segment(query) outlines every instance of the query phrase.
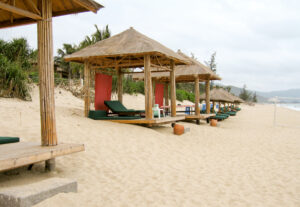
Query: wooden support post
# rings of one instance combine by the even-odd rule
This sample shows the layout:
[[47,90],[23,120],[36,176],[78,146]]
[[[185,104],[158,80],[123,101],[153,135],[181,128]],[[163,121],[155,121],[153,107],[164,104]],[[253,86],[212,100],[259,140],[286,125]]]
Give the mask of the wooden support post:
[[200,97],[199,82],[199,77],[198,75],[195,79],[195,84],[194,88],[195,86],[194,92],[195,90],[195,113],[196,115],[200,115],[200,111],[199,102]]
[[118,98],[118,102],[119,100],[122,104],[123,102],[123,75],[120,68],[116,68],[117,72],[117,77],[118,75],[117,79],[118,83],[117,86]]
[[171,60],[170,63],[170,69],[171,67],[170,76],[170,88],[171,104],[171,117],[176,117],[176,90],[175,73],[175,67],[174,60]]
[[152,107],[154,107],[155,103],[155,92],[156,82],[155,78],[152,78]]
[[[165,106],[169,106],[169,95],[168,88],[169,90],[168,83],[165,83],[164,86],[164,100]],[[170,110],[167,108],[164,110],[167,112]]]
[[55,158],[48,160],[45,161],[45,170],[48,171],[54,171],[55,169],[55,165],[56,167],[55,162]]
[[145,55],[144,58],[144,81],[145,99],[145,105],[146,119],[151,119],[153,118],[152,105],[152,89],[151,72],[150,63],[151,65],[150,55]]
[[206,97],[206,113],[209,114],[210,112],[210,87],[209,80],[206,80],[205,83]]
[[41,144],[44,146],[52,146],[57,145],[57,135],[56,128],[55,111],[54,88],[54,60],[53,56],[52,19],[52,0],[41,0],[40,4],[42,16],[42,20],[37,22],[38,40],[38,55],[39,77],[40,105],[41,127]]
[[215,101],[213,101],[213,111],[215,111]]
[[85,61],[84,66],[84,113],[85,117],[89,117],[88,116],[90,109],[90,71],[89,62],[87,61]]

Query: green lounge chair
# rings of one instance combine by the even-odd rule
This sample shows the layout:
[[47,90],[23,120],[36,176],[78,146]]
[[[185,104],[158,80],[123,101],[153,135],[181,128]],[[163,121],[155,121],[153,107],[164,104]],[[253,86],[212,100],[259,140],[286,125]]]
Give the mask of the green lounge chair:
[[19,137],[0,137],[0,144],[15,143],[20,141]]
[[140,115],[145,113],[145,111],[143,110],[139,110],[127,109],[121,102],[117,101],[104,101],[104,103],[113,113],[121,115],[133,115],[138,114]]
[[88,117],[95,120],[129,120],[140,119],[143,117],[139,116],[107,116],[107,112],[102,110],[92,111],[93,110],[89,111],[89,113]]

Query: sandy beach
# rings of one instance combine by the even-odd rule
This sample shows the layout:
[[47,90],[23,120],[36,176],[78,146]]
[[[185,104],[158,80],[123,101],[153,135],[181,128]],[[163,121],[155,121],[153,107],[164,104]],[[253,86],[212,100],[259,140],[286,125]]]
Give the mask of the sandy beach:
[[[162,206],[179,207],[220,206],[224,207],[247,206],[256,207],[260,206],[269,207],[279,206],[300,207],[300,112],[282,108],[277,108],[277,127],[273,126],[274,106],[258,104],[254,106],[242,105],[242,110],[235,116],[221,122],[219,127],[212,127],[203,122],[200,126],[193,123],[181,123],[191,131],[179,136],[173,135],[170,125],[152,128],[92,120],[83,117],[83,100],[74,97],[71,93],[61,89],[55,89],[58,142],[85,143],[86,151],[56,159],[56,171],[48,173],[43,171],[43,164],[34,165],[32,172],[23,170],[17,175],[0,174],[0,188],[26,184],[52,177],[72,178],[78,180],[78,193],[60,194],[42,202],[36,206],[42,207],[51,206],[103,206]],[[31,103],[15,99],[0,98],[0,136],[19,136],[22,141],[33,141],[40,142],[40,122],[38,89],[34,87]],[[132,96],[124,95],[124,104],[130,108],[140,109],[144,108],[144,99],[142,95]]]

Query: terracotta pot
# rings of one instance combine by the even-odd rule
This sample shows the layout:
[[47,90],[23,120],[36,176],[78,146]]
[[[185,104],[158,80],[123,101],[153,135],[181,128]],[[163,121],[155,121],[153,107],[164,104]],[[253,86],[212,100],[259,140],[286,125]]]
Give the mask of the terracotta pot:
[[174,129],[173,127],[174,134],[179,135],[183,134],[184,132],[184,126],[179,124],[175,124]]
[[216,119],[211,119],[210,121],[210,125],[216,127],[218,122]]

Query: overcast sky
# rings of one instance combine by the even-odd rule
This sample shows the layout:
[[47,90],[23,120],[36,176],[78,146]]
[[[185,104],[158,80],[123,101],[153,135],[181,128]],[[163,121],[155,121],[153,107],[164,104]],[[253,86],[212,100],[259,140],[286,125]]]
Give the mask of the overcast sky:
[[[188,55],[192,53],[201,61],[209,60],[212,53],[216,50],[217,72],[223,79],[221,83],[241,87],[246,84],[248,89],[260,91],[268,91],[295,88],[300,88],[300,0],[187,0],[183,1],[175,0],[96,0],[106,7],[95,14],[90,12],[55,18],[53,22],[55,52],[64,43],[78,43],[95,31],[94,24],[97,24],[102,29],[107,23],[113,34],[119,33],[132,26],[140,32],[174,50],[180,49]],[[37,48],[36,24],[8,29],[0,29],[0,38],[7,40],[19,37],[28,38],[30,46]]]

